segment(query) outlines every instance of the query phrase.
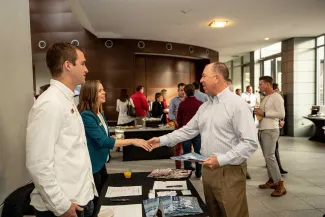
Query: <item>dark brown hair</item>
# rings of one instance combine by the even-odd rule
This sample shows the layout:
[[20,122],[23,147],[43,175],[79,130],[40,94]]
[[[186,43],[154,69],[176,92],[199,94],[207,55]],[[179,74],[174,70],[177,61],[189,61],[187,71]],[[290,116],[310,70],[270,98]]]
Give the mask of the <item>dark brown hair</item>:
[[183,83],[179,83],[178,85],[178,89],[181,89],[179,88],[186,85]]
[[225,63],[219,62],[210,63],[212,64],[212,72],[221,74],[225,81],[229,82],[228,78],[229,76],[229,72],[228,68]]
[[77,49],[81,51],[81,52],[85,52],[80,48],[78,48],[71,44],[67,43],[54,43],[48,50],[46,56],[46,62],[52,76],[53,77],[58,77],[62,74],[63,70],[63,65],[65,61],[68,61],[71,62],[74,66],[78,56],[76,51]]
[[43,92],[47,90],[50,86],[50,84],[47,84],[40,87],[40,88]]
[[263,76],[258,79],[260,80],[264,80],[262,81],[269,83],[272,87],[273,83],[273,78],[269,76]]
[[273,90],[279,89],[279,85],[277,83],[273,83]]
[[82,86],[80,91],[79,102],[78,106],[77,107],[79,112],[81,113],[86,110],[90,110],[94,112],[93,113],[97,115],[98,110],[101,114],[103,112],[102,105],[99,105],[98,102],[98,84],[102,83],[98,80],[88,80]]
[[196,81],[195,80],[192,84],[194,85],[195,89],[200,89],[200,82]]
[[161,97],[163,95],[160,93],[156,93],[155,96],[155,100],[158,101],[157,99]]
[[185,85],[184,90],[186,94],[187,97],[193,96],[195,91],[195,89],[194,85],[190,84],[186,84],[188,85]]
[[136,87],[136,90],[137,92],[141,90],[143,87],[144,86],[140,85]]
[[127,102],[125,101],[129,100],[129,97],[127,89],[121,89],[120,94],[120,98],[119,99],[123,102]]

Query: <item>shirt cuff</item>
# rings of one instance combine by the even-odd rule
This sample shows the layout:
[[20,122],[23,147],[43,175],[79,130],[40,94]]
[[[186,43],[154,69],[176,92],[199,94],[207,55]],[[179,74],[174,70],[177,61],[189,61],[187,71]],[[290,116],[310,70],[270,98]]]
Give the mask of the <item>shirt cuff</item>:
[[159,137],[160,141],[160,146],[167,146],[168,144],[168,139],[167,135],[166,135]]
[[53,212],[55,215],[56,216],[60,216],[64,214],[64,213],[68,211],[72,203],[72,202],[67,199],[65,200],[63,200],[60,205],[59,205],[57,210]]
[[223,155],[219,155],[218,157],[215,153],[214,155],[217,157],[219,164],[220,168],[221,167],[229,164],[230,160],[228,157],[229,156]]

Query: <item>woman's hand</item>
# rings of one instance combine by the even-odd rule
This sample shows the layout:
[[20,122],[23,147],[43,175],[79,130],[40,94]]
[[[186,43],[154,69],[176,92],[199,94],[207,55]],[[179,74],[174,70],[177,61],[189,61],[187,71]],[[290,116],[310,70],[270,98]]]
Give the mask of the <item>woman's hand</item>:
[[151,147],[148,143],[148,142],[142,139],[132,139],[132,144],[135,146],[140,147],[146,150],[147,151],[151,151]]

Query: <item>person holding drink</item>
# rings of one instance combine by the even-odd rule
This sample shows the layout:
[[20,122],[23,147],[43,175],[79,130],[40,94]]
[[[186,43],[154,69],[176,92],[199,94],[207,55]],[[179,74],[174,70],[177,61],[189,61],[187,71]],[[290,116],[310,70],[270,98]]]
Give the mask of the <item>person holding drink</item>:
[[257,101],[256,97],[252,92],[252,86],[248,85],[246,88],[246,92],[242,93],[241,97],[248,103],[250,108],[252,112],[253,117],[255,120],[255,116],[253,112]]

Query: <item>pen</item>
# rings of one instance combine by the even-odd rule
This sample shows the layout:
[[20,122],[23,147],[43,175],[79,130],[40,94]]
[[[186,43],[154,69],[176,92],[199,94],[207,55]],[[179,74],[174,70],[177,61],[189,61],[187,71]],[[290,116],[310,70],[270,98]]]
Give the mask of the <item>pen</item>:
[[183,187],[183,185],[170,185],[165,187],[168,187],[166,188],[175,187]]
[[122,202],[129,201],[129,199],[108,199],[112,202]]

